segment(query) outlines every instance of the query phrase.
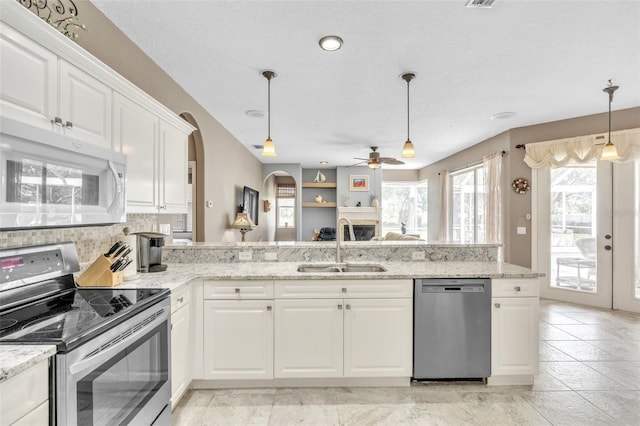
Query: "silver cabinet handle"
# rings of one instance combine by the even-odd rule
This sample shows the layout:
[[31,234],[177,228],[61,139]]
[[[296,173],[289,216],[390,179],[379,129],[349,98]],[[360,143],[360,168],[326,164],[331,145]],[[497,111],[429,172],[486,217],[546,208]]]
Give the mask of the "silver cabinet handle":
[[72,129],[73,127],[73,123],[69,121],[66,121],[65,127],[69,129]]
[[351,305],[349,304],[347,304],[346,307],[347,310],[350,310],[351,309]]
[[517,292],[521,291],[521,287],[520,286],[516,286],[515,285],[514,290]]
[[272,311],[272,306],[267,306],[266,309],[268,311]]
[[343,305],[342,304],[338,304],[337,307],[340,311],[343,307]]
[[500,306],[500,303],[496,303],[493,305],[497,308],[500,308],[501,304]]
[[235,288],[235,292],[236,294],[240,294],[240,288]]
[[177,299],[178,304],[179,303],[183,303],[184,298],[182,297],[181,297]]
[[347,288],[342,288],[342,293],[346,293],[347,292]]
[[62,126],[63,124],[62,119],[59,117],[55,117],[55,118],[51,120],[51,124],[52,123],[55,125]]

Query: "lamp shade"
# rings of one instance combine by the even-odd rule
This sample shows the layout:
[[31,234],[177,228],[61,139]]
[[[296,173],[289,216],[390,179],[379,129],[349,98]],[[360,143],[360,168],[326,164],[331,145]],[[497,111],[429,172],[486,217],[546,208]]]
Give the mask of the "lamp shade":
[[262,156],[269,157],[276,157],[275,146],[273,142],[269,137],[265,142],[263,146]]
[[407,140],[403,146],[402,155],[403,158],[414,158],[416,155],[413,144],[410,140]]
[[255,227],[255,225],[249,216],[245,211],[241,213],[237,213],[234,221],[231,226],[233,229],[250,230]]
[[610,141],[604,145],[601,156],[601,160],[615,160],[620,158],[617,152],[616,146]]

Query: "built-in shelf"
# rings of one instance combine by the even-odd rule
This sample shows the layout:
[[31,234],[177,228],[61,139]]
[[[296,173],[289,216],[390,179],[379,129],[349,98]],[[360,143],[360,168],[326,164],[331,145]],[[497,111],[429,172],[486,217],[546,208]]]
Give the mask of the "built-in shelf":
[[303,188],[337,188],[337,184],[334,182],[303,182],[302,185]]
[[311,207],[330,208],[334,208],[337,206],[336,202],[326,202],[322,203],[314,202],[303,202],[302,205],[303,209],[305,207]]

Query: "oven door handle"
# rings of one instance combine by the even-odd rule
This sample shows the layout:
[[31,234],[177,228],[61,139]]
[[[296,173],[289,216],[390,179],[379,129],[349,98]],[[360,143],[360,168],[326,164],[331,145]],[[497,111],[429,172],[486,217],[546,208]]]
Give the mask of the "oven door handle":
[[[124,339],[101,351],[87,358],[85,358],[69,366],[68,369],[71,376],[75,376],[79,373],[85,370],[94,368],[102,363],[112,357],[113,354],[123,349],[144,336],[146,332],[165,322],[169,322],[169,315],[165,308],[162,308],[163,314],[159,316],[152,321],[136,331]],[[115,340],[128,331],[126,330],[111,340]]]

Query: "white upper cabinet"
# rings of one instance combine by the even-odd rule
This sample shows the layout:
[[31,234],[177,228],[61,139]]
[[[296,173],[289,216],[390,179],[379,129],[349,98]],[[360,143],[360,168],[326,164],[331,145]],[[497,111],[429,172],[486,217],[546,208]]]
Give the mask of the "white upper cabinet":
[[57,113],[57,56],[45,48],[4,24],[0,23],[0,86],[0,114],[5,117],[32,124],[39,127],[50,129],[52,125],[51,121]]
[[159,165],[160,169],[159,180],[160,202],[159,208],[161,213],[187,213],[187,193],[186,189],[187,185],[188,163],[188,136],[175,127],[161,120],[160,125],[160,161]]
[[39,127],[66,134],[74,138],[109,149],[111,149],[111,88],[57,56],[50,51],[6,25],[2,24],[0,31],[1,78],[0,85],[1,112],[4,116]]

